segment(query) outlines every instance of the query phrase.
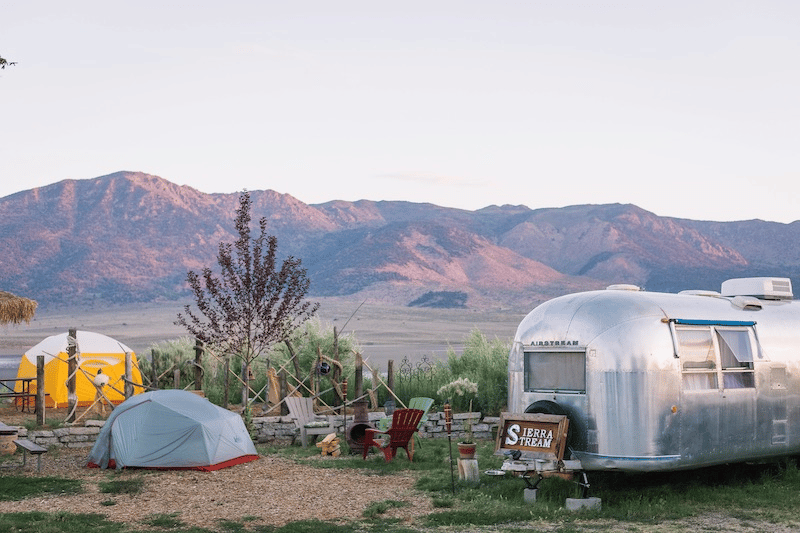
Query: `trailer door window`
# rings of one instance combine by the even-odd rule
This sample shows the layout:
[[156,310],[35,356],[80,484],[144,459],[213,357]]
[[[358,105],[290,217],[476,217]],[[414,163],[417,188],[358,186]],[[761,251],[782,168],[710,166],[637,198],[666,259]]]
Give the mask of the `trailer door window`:
[[754,369],[755,335],[751,326],[733,327],[726,325],[676,325],[675,332],[676,346],[682,367],[683,385],[685,390],[701,390],[718,389],[721,382],[723,389],[755,388]]
[[586,363],[585,352],[555,352],[525,351],[525,391],[553,391],[579,393],[585,392],[585,367]]
[[718,384],[716,366],[716,356],[710,328],[683,327],[679,326],[675,331],[677,340],[678,354],[682,364],[684,390],[699,390],[718,389]]
[[730,329],[720,329],[716,330],[723,376],[723,385],[724,389],[739,388],[755,388],[753,357],[751,340],[748,330]]

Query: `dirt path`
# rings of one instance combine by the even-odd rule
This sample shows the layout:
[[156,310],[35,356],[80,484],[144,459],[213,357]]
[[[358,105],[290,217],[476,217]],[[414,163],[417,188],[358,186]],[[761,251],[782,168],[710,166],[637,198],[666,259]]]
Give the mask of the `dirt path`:
[[[110,520],[137,524],[153,516],[177,513],[177,517],[188,525],[213,528],[219,520],[241,521],[245,517],[253,527],[260,524],[279,525],[305,518],[316,518],[322,520],[359,519],[370,503],[390,499],[406,501],[409,506],[388,511],[387,515],[408,521],[431,511],[430,498],[412,489],[414,479],[409,475],[376,476],[349,470],[308,467],[277,457],[262,457],[255,461],[212,472],[188,471],[153,471],[131,470],[116,472],[85,468],[84,463],[89,450],[53,449],[42,457],[42,472],[37,473],[34,462],[24,469],[10,469],[6,471],[31,476],[55,476],[82,480],[85,492],[73,495],[39,496],[21,501],[0,502],[0,512],[61,511],[73,513],[99,513],[107,515]],[[112,480],[144,479],[144,489],[136,495],[101,493],[97,483]]]

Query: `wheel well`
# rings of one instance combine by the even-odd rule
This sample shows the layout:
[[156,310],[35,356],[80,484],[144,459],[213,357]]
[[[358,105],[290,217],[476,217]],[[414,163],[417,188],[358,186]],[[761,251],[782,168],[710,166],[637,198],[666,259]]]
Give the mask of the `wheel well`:
[[[569,423],[567,439],[566,445],[568,449],[579,449],[579,437],[580,433],[575,426],[576,421],[574,416],[570,416],[569,412],[556,402],[545,400],[540,400],[533,403],[526,408],[525,413],[538,414],[546,414],[567,416]],[[570,457],[568,452],[565,457]]]
[[556,415],[564,415],[568,416],[568,413],[557,403],[547,400],[541,400],[533,403],[526,408],[525,413],[551,414]]

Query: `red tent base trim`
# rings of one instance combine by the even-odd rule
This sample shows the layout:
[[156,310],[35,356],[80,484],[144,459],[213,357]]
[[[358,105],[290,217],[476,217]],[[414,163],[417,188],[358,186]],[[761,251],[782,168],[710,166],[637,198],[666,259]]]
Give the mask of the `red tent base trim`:
[[[163,470],[187,470],[210,471],[214,471],[259,459],[260,455],[244,455],[224,462],[211,465],[192,466],[182,467],[139,467],[135,466],[127,467],[125,468],[136,469]],[[100,465],[90,462],[86,466],[89,468],[100,468]],[[111,460],[108,465],[108,469],[115,469],[116,465],[115,461]]]

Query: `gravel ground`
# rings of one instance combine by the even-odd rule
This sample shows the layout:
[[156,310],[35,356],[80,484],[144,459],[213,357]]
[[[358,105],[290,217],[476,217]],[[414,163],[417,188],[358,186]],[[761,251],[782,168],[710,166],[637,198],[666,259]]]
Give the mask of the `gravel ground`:
[[[0,502],[0,513],[37,511],[105,514],[110,520],[126,523],[134,528],[143,528],[148,519],[160,515],[173,515],[185,524],[215,529],[220,521],[247,521],[248,527],[268,524],[278,526],[297,520],[313,518],[332,521],[359,520],[370,503],[388,500],[398,500],[408,503],[406,507],[392,508],[381,517],[398,519],[409,527],[423,531],[478,533],[513,531],[555,532],[560,531],[633,533],[714,532],[750,533],[759,532],[786,533],[800,531],[800,523],[784,525],[741,519],[721,513],[708,513],[697,517],[654,524],[645,524],[607,520],[582,520],[565,523],[540,521],[477,527],[443,527],[428,530],[418,526],[416,519],[433,511],[430,496],[413,489],[414,478],[411,474],[373,475],[342,469],[317,468],[312,465],[301,465],[279,457],[262,457],[258,460],[213,472],[129,470],[114,472],[84,467],[88,450],[53,449],[42,457],[42,473],[37,472],[35,459],[22,469],[17,455],[4,461],[13,465],[1,471],[28,476],[55,476],[83,480],[84,491],[80,494],[40,496],[20,501]],[[136,495],[100,493],[99,482],[113,480],[144,479],[144,489]]]
[[[358,519],[370,503],[391,499],[407,502],[409,506],[390,510],[383,516],[400,518],[408,522],[431,511],[430,498],[412,489],[414,479],[409,475],[380,476],[339,469],[317,468],[301,465],[279,457],[262,457],[257,460],[212,472],[128,470],[113,472],[84,466],[88,450],[59,450],[50,451],[42,457],[42,471],[37,473],[35,460],[29,462],[26,468],[8,468],[5,472],[30,476],[59,476],[83,481],[84,490],[81,494],[41,496],[21,501],[0,501],[0,512],[56,511],[105,514],[110,520],[135,524],[157,515],[177,513],[180,520],[189,525],[212,527],[220,520],[240,521],[246,517],[252,526],[262,524],[279,525],[305,518],[316,518],[321,520]],[[101,493],[98,484],[103,481],[137,479],[144,479],[143,491],[135,495]],[[19,457],[15,456],[10,460],[19,465]]]
[[[126,523],[134,528],[144,528],[147,519],[160,515],[173,515],[187,525],[216,529],[220,521],[247,521],[248,526],[269,525],[279,526],[296,520],[313,519],[336,521],[360,520],[370,503],[397,499],[408,504],[403,507],[391,508],[381,517],[396,518],[409,527],[423,531],[476,533],[537,531],[542,532],[572,531],[581,532],[607,531],[624,533],[721,532],[743,533],[764,532],[784,533],[800,531],[800,521],[787,525],[738,518],[722,513],[707,513],[697,517],[654,524],[593,520],[571,521],[567,523],[537,521],[477,527],[443,527],[427,530],[418,526],[418,518],[434,511],[430,496],[414,489],[415,474],[371,475],[362,471],[316,467],[312,464],[298,464],[290,460],[273,456],[262,456],[257,460],[213,472],[128,470],[118,472],[84,467],[89,449],[53,448],[42,456],[42,470],[38,473],[35,459],[29,458],[27,467],[22,468],[20,455],[0,456],[0,475],[53,476],[82,480],[83,492],[79,494],[38,496],[20,501],[0,501],[0,513],[37,511],[104,514],[110,520]],[[99,482],[129,479],[144,479],[144,490],[134,495],[100,493]],[[26,415],[0,407],[0,420],[10,425],[24,425]],[[336,458],[319,458],[319,461],[330,461]]]

